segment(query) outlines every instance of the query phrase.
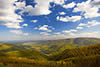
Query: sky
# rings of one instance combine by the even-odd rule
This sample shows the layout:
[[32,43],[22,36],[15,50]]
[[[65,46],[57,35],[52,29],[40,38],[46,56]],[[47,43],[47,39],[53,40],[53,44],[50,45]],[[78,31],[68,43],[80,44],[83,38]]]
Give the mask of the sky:
[[0,0],[0,41],[13,40],[48,40],[63,39],[68,38],[85,37],[91,37],[100,38],[100,0]]

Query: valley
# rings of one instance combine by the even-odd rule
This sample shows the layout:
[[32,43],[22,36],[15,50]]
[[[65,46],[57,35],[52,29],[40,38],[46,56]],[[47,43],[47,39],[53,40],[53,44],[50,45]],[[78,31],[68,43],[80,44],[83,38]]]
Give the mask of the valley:
[[[31,42],[17,43],[13,44],[7,43],[0,43],[0,67],[92,67],[97,66],[95,67],[100,67],[100,39],[94,38],[71,38],[69,39],[55,40],[41,41]],[[83,65],[84,64],[86,65]],[[81,66],[82,65],[84,66]]]

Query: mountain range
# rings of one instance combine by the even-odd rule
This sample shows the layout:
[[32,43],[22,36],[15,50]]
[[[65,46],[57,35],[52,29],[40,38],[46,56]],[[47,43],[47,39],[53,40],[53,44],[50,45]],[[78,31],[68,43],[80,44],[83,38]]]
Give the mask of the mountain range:
[[35,50],[45,54],[49,54],[58,53],[64,51],[66,49],[70,49],[82,47],[94,44],[100,43],[100,39],[98,38],[71,38],[67,39],[55,40],[41,41],[27,41],[23,42],[22,40],[22,42],[20,41],[14,44],[14,41],[13,43],[9,42],[8,44],[8,42],[2,43],[0,45],[0,51],[6,52],[11,51],[27,50]]
[[32,42],[34,41],[30,42],[24,42],[12,44],[6,43],[0,43],[0,66],[3,67],[100,67],[100,39],[96,38],[70,38],[68,39],[56,40],[40,41]]

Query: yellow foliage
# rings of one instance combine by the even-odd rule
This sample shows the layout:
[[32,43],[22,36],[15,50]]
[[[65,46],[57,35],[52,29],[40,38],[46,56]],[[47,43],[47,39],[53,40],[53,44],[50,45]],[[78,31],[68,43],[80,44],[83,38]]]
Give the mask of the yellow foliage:
[[11,46],[7,46],[6,44],[0,43],[0,50],[4,50],[5,49],[11,48]]

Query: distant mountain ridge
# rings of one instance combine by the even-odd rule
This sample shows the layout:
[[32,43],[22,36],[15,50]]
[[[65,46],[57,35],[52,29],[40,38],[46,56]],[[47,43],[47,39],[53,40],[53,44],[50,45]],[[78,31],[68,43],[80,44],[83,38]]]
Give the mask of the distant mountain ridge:
[[[67,40],[65,41],[73,39],[71,40],[75,40],[74,41],[75,44],[75,41],[84,40],[91,40],[89,41],[95,40],[100,41],[100,38],[91,38],[82,37],[78,38],[72,38],[64,39],[52,40],[40,41],[30,41],[32,43],[33,42],[39,44],[41,43],[44,44],[48,42],[53,42],[56,41],[54,42],[60,41]],[[29,41],[26,42],[23,43],[29,43]],[[48,43],[48,44],[49,44],[50,43]]]
[[31,42],[27,42],[22,44],[26,46],[31,46],[35,49],[43,52],[47,54],[51,53],[56,52],[62,51],[66,49],[70,49],[74,48],[81,47],[94,44],[100,43],[100,39],[98,38],[89,38],[83,37],[85,38],[70,38],[66,39],[54,40],[43,41]]
[[[1,51],[5,52],[12,51],[27,50],[32,50],[41,51],[39,52],[47,54],[58,53],[64,51],[66,49],[71,49],[81,47],[90,45],[100,43],[100,39],[98,38],[88,38],[84,37],[86,38],[71,38],[65,39],[55,40],[41,41],[34,41],[36,42],[32,41],[28,41],[22,42],[21,41],[18,43],[14,42],[16,43],[13,42],[12,44],[8,43],[4,43],[4,47],[5,46],[7,45],[6,49],[4,49],[0,50]],[[3,48],[3,44],[1,47],[0,45],[0,48]],[[8,47],[10,48],[7,48]]]

